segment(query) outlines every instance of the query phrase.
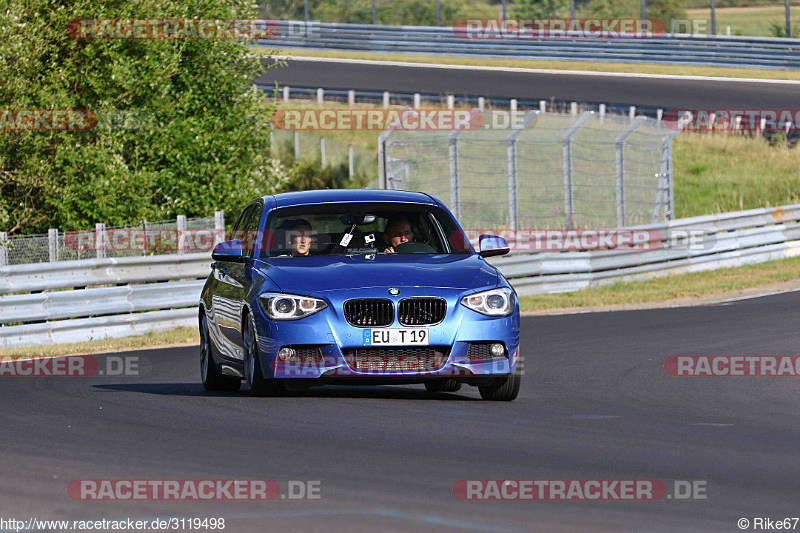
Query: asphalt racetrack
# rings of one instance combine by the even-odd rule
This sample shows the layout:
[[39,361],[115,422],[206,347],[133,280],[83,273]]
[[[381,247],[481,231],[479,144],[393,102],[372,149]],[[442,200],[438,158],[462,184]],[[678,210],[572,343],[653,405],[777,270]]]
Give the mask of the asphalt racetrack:
[[[649,531],[739,531],[738,519],[797,517],[800,512],[800,378],[688,378],[667,376],[662,364],[670,355],[799,355],[798,318],[800,294],[796,292],[712,306],[522,318],[525,376],[520,396],[514,403],[485,403],[471,387],[454,394],[428,395],[422,386],[386,387],[327,387],[283,398],[251,398],[242,393],[205,393],[200,383],[198,348],[185,347],[116,354],[139,358],[139,377],[0,377],[0,517],[67,519],[202,517],[226,518],[226,532],[297,531]],[[277,499],[265,502],[209,501],[75,501],[66,493],[69,481],[79,479],[232,479],[275,479],[285,494],[289,481],[319,481],[320,499]],[[454,496],[454,483],[471,479],[659,479],[671,490],[675,480],[704,482],[706,499],[643,501],[461,501]]]
[[[464,96],[475,96],[572,101],[645,106],[668,109],[796,109],[800,103],[800,86],[796,83],[783,84],[779,83],[738,81],[734,79],[716,80],[701,80],[623,76],[616,76],[530,72],[513,72],[384,65],[323,61],[304,59],[289,61],[286,67],[269,69],[255,80],[259,85],[286,85],[299,87],[385,91]],[[575,69],[580,70],[581,62],[575,62]]]

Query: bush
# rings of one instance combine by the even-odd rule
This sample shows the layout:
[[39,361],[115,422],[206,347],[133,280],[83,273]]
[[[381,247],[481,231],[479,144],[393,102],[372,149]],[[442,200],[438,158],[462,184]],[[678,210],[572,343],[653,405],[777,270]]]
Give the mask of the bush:
[[2,131],[0,139],[0,229],[36,234],[54,226],[69,229],[93,227],[98,220],[114,226],[141,219],[156,220],[173,218],[178,214],[205,216],[217,209],[237,212],[254,196],[271,192],[282,186],[269,157],[269,106],[261,92],[252,87],[252,80],[262,67],[258,59],[248,55],[247,41],[223,40],[73,40],[66,31],[69,20],[89,18],[253,18],[252,6],[243,0],[135,0],[128,2],[97,3],[91,0],[6,0],[0,16],[0,75],[3,82],[0,109],[90,109],[100,115],[114,111],[134,111],[148,119],[140,129],[93,129],[89,131]]

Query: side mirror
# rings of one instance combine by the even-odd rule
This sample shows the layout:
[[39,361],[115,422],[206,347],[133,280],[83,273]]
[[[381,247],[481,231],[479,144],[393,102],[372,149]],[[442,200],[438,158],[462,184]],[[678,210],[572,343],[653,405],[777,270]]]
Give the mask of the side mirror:
[[236,240],[225,241],[216,245],[212,253],[212,258],[217,261],[241,262],[245,262],[245,257],[243,251],[243,242],[239,239],[234,239]]
[[503,237],[491,235],[480,235],[479,240],[479,247],[480,251],[479,254],[483,257],[488,257],[504,255],[510,253],[510,248],[507,242]]

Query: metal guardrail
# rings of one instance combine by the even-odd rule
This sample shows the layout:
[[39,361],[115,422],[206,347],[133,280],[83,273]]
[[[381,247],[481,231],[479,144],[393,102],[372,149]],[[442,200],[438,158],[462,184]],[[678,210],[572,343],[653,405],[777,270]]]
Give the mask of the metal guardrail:
[[[0,267],[0,348],[20,347],[126,336],[175,327],[196,325],[199,296],[203,281],[210,271],[211,260],[208,253],[99,259]],[[644,251],[605,250],[534,253],[513,253],[509,256],[491,259],[521,295],[566,292],[609,283],[755,263],[800,255],[800,204],[683,219],[636,227],[659,237],[663,247]],[[681,230],[690,230],[701,245],[698,249],[673,247],[669,238]]]
[[279,32],[273,39],[256,41],[261,46],[275,48],[317,48],[353,51],[386,52],[437,55],[441,54],[506,58],[681,64],[755,68],[800,69],[800,39],[757,37],[692,36],[667,36],[656,39],[618,39],[614,40],[564,39],[506,39],[478,40],[459,38],[451,27],[396,26],[329,23],[314,23],[311,30],[303,32],[291,31],[304,23],[297,21],[278,21]]

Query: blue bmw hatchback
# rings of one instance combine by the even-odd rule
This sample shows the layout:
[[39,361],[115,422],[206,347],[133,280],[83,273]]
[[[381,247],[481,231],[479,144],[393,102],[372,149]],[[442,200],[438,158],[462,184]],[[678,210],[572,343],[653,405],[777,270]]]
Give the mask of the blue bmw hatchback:
[[202,291],[199,313],[202,382],[207,390],[238,390],[242,383],[252,395],[278,396],[286,391],[328,384],[423,384],[430,392],[455,392],[464,384],[478,387],[483,399],[507,401],[515,399],[519,390],[519,307],[515,291],[486,257],[508,253],[508,245],[501,237],[481,236],[480,251],[476,252],[448,209],[438,200],[428,194],[385,190],[323,190],[280,194],[256,199],[243,210],[228,240],[218,244],[213,253],[212,271]]

